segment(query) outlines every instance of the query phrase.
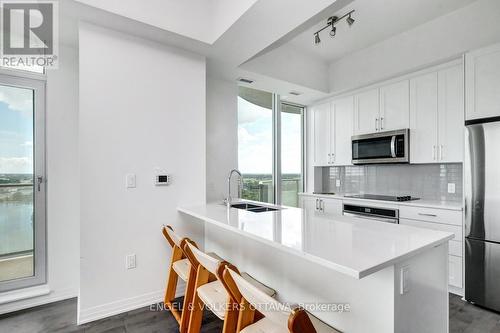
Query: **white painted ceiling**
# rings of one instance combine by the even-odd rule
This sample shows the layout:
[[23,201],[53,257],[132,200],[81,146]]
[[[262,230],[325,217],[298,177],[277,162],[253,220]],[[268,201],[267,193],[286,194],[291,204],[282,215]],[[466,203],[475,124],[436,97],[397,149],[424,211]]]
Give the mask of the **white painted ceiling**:
[[84,4],[132,19],[158,28],[176,33],[183,36],[203,42],[211,45],[242,16],[257,0],[144,0],[75,0]]
[[327,17],[293,39],[288,43],[329,64],[353,52],[370,46],[390,37],[401,33],[438,17],[451,12],[469,4],[477,0],[356,0],[346,8],[336,13],[330,13],[340,16],[352,9],[356,11],[352,16],[356,21],[350,28],[344,20],[337,24],[337,34],[333,39],[329,35],[329,30],[325,29],[320,35],[322,42],[318,45],[314,45],[314,33],[326,24]]

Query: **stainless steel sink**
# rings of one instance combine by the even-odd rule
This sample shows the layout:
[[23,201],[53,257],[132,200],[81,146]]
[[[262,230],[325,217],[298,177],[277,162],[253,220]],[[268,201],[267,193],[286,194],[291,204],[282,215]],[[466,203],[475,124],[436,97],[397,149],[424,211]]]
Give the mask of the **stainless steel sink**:
[[275,208],[264,206],[248,203],[234,203],[236,204],[231,204],[231,208],[241,209],[256,213],[261,212],[263,212],[276,211],[280,209],[276,208]]

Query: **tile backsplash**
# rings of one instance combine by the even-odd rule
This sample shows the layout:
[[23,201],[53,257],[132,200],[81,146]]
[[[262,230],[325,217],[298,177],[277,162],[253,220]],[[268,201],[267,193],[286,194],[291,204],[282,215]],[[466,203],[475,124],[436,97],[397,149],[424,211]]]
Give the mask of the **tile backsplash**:
[[[316,167],[314,192],[332,192],[342,194],[359,194],[357,193],[388,195],[410,195],[428,200],[451,201],[461,201],[463,193],[462,168],[461,162],[451,164],[398,165],[376,165],[333,167]],[[455,184],[455,193],[448,193],[448,186],[451,183]]]

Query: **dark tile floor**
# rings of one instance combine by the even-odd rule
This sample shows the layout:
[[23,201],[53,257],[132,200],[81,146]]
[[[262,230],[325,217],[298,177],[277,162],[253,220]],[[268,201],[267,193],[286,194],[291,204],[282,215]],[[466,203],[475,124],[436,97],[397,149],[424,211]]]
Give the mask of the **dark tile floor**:
[[[128,332],[139,333],[178,333],[177,323],[167,311],[151,311],[149,307],[139,309],[80,326],[76,326],[76,299],[68,300],[0,316],[0,332],[19,333],[65,333],[69,332],[102,333]],[[450,333],[500,333],[500,314],[485,310],[462,301],[460,297],[450,294]],[[220,333],[222,328],[222,322],[212,314],[206,313],[201,333]]]

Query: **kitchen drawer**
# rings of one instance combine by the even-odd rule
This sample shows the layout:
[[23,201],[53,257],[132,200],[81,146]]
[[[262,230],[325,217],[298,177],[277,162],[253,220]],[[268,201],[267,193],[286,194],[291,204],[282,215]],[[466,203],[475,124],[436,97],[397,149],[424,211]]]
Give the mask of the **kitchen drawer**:
[[400,206],[400,218],[411,219],[432,222],[447,224],[453,225],[462,226],[462,211],[447,210],[441,209],[436,209],[421,207]]
[[459,288],[463,288],[463,278],[462,263],[462,259],[463,258],[450,255],[449,258],[449,285]]
[[452,240],[450,241],[449,242],[449,254],[455,256],[459,257],[463,257],[462,244],[464,244],[460,241]]
[[441,231],[450,232],[455,234],[454,240],[461,242],[463,241],[462,236],[462,227],[460,226],[451,225],[436,223],[421,221],[406,219],[400,218],[400,225],[408,225],[416,227],[431,229]]

